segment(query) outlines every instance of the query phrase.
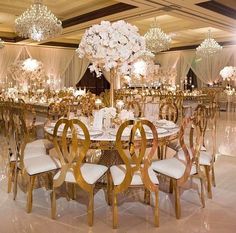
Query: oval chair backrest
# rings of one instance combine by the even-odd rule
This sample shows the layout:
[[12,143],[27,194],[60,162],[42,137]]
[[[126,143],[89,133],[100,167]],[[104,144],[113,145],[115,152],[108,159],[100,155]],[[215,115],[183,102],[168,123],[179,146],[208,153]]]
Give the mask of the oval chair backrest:
[[[180,179],[180,182],[185,182],[188,178],[190,175],[191,169],[197,153],[200,151],[200,146],[201,138],[199,132],[198,126],[194,124],[193,118],[184,118],[181,125],[179,133],[179,143],[184,154],[184,160],[181,159],[177,157],[181,162],[185,164],[185,171],[183,175]],[[185,143],[185,139],[189,136],[189,147],[187,147],[187,143]],[[193,145],[192,143],[195,139],[195,143]]]
[[140,117],[142,112],[141,110],[141,106],[137,100],[133,100],[131,101],[127,101],[125,104],[125,108],[128,110],[133,110],[135,118],[136,117]]
[[[151,165],[153,155],[154,155],[157,149],[158,135],[155,127],[150,121],[146,120],[140,120],[136,121],[132,120],[125,121],[127,122],[122,123],[117,132],[115,146],[120,156],[126,167],[125,177],[121,184],[115,187],[120,192],[126,190],[132,182],[132,178],[135,172],[140,173],[141,178],[145,187],[152,191],[156,191],[157,187],[151,180],[148,173],[148,170]],[[145,132],[145,128],[149,130],[150,133],[152,133],[153,137],[150,141],[151,145],[150,144],[151,149],[147,149],[148,144],[147,137]],[[127,137],[122,136],[125,130],[130,130],[129,136]],[[141,135],[137,138],[137,134]]]
[[178,109],[175,103],[167,101],[166,103],[161,104],[159,114],[159,118],[162,119],[167,119],[165,120],[173,121],[175,124],[178,120]]
[[61,164],[61,171],[60,175],[54,182],[55,187],[60,187],[65,180],[67,172],[72,169],[75,179],[78,185],[86,191],[90,191],[92,187],[84,179],[81,172],[81,166],[84,161],[91,142],[89,132],[87,128],[79,119],[73,119],[69,120],[64,118],[59,120],[58,120],[55,126],[53,134],[53,142],[58,156]]

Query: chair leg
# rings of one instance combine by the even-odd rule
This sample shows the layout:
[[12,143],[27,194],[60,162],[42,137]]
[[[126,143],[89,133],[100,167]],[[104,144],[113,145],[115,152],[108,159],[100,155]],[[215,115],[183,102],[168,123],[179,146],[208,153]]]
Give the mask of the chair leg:
[[67,182],[65,182],[66,192],[66,197],[67,201],[70,201],[71,196],[70,193],[70,184]]
[[118,224],[118,214],[117,201],[117,197],[115,193],[113,193],[113,204],[112,202],[113,206],[112,205],[113,209],[113,229],[116,229]]
[[155,227],[159,227],[159,193],[158,189],[155,193],[155,200],[154,215],[154,223]]
[[150,191],[148,189],[144,188],[144,203],[150,205]]
[[15,165],[14,164],[10,162],[9,166],[8,167],[8,188],[7,193],[10,193],[12,189],[12,179]]
[[92,226],[93,225],[94,211],[94,196],[93,191],[89,194],[89,198],[88,213],[88,222],[89,226]]
[[19,171],[17,167],[15,169],[15,174],[13,175],[15,175],[14,179],[13,194],[13,200],[16,200],[17,192],[18,177],[18,175]]
[[174,180],[170,179],[169,188],[169,193],[173,193],[173,181]]
[[32,193],[33,195],[33,189],[36,176],[30,176],[30,180],[28,186],[27,202],[27,213],[30,213],[32,210],[32,206],[33,198]]
[[201,192],[200,195],[203,208],[205,207],[205,200],[204,185],[204,178],[202,177],[200,177],[201,188]]
[[179,219],[180,219],[181,215],[181,211],[180,200],[180,195],[179,188],[177,182],[177,180],[173,180],[173,185],[175,196],[175,210],[176,218]]
[[110,173],[108,170],[107,175],[107,199],[108,205],[111,205],[112,203],[111,197],[112,193],[112,178]]
[[212,199],[212,187],[210,186],[212,186],[211,182],[210,171],[210,167],[208,166],[204,166],[207,180],[207,186],[208,198]]
[[215,174],[214,163],[212,166],[212,184],[215,188],[216,187]]
[[51,194],[51,217],[52,219],[56,219],[56,193],[54,187]]

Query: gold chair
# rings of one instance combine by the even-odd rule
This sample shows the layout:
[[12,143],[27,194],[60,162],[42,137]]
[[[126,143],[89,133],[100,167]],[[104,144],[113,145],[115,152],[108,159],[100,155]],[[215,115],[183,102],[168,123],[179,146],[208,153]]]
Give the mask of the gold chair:
[[[154,192],[155,196],[154,215],[154,222],[155,226],[159,226],[159,221],[158,192],[158,180],[150,166],[151,166],[151,160],[157,148],[157,132],[155,126],[149,121],[145,120],[141,120],[136,122],[134,120],[130,120],[123,123],[119,128],[117,133],[115,146],[120,156],[124,163],[120,165],[113,165],[110,169],[109,177],[108,182],[108,189],[109,203],[111,198],[109,194],[111,194],[112,198],[113,222],[113,228],[117,228],[118,222],[118,210],[117,195],[122,192],[123,192],[129,188],[140,187],[145,189],[145,202],[150,204],[150,192]],[[152,133],[153,137],[151,144],[151,149],[147,148],[148,144],[146,135],[145,130],[146,128]],[[126,130],[130,130],[129,136],[124,139],[122,135]],[[138,131],[141,135],[139,139],[135,136]],[[125,139],[126,143],[123,143]]]
[[134,100],[129,101],[125,102],[125,109],[130,110],[132,110],[134,112],[134,116],[137,117],[141,117],[142,111],[141,112],[141,107],[138,101]]
[[[198,121],[200,122],[202,130],[203,138],[202,146],[201,149],[199,157],[199,162],[200,166],[204,167],[206,177],[207,181],[207,187],[208,197],[212,199],[212,185],[216,187],[215,175],[215,171],[214,167],[216,150],[216,106],[210,107],[212,108],[207,108],[203,105],[199,105],[196,109],[194,114],[198,116]],[[212,150],[210,153],[205,147],[205,141],[204,143],[206,128],[207,130],[207,125],[210,120],[212,121],[211,137],[212,139]]]
[[[96,182],[105,175],[108,168],[102,165],[87,163],[84,162],[85,158],[90,146],[90,136],[87,128],[82,122],[77,119],[60,119],[56,124],[54,129],[53,136],[53,140],[56,151],[60,161],[61,167],[60,171],[54,176],[53,181],[53,188],[51,196],[51,215],[54,220],[56,216],[56,194],[55,190],[63,184],[64,182],[79,186],[80,187],[89,194],[88,213],[88,223],[91,227],[93,225],[94,209],[94,190]],[[78,130],[80,130],[83,135],[81,138],[78,138]],[[63,127],[63,130],[60,136],[59,127]],[[70,139],[67,139],[70,133]]]
[[174,102],[170,101],[166,101],[168,102],[161,104],[159,112],[159,118],[161,119],[165,119],[171,121],[173,121],[175,124],[178,120],[178,110],[177,106]]
[[26,174],[29,178],[27,197],[27,212],[30,213],[32,209],[33,195],[32,197],[34,185],[36,177],[42,174],[47,174],[51,172],[60,168],[60,162],[55,158],[51,157],[47,155],[43,140],[38,140],[30,142],[29,138],[29,134],[26,126],[26,122],[24,116],[21,109],[15,108],[12,113],[14,130],[15,146],[16,157],[15,159],[16,165],[14,183],[14,199],[16,198],[17,190],[17,185],[18,173]]
[[[192,166],[195,161],[196,156],[200,150],[201,140],[201,136],[198,131],[197,126],[192,124],[193,122],[189,118],[184,120],[179,133],[179,142],[181,146],[182,150],[182,157],[179,153],[176,157],[152,162],[152,168],[157,174],[161,175],[170,179],[171,191],[173,189],[175,196],[175,211],[176,217],[178,220],[181,216],[180,195],[180,186],[186,182],[191,174],[196,174],[197,172],[195,166]],[[190,137],[192,137],[197,130],[196,142],[192,145],[191,152],[187,148],[184,139],[186,132],[187,126],[190,131]],[[204,207],[203,197],[204,199],[204,186],[201,182],[201,200]]]

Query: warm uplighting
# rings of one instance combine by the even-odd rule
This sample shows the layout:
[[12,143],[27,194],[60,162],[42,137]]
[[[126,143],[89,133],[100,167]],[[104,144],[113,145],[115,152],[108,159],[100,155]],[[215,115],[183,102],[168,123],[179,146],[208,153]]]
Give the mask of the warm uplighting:
[[37,41],[41,41],[50,38],[55,37],[55,36],[60,34],[62,30],[62,22],[56,18],[54,14],[50,11],[48,9],[45,5],[42,4],[42,0],[35,0],[34,4],[15,20],[15,25],[16,31],[19,35],[20,36],[26,38],[30,38]]

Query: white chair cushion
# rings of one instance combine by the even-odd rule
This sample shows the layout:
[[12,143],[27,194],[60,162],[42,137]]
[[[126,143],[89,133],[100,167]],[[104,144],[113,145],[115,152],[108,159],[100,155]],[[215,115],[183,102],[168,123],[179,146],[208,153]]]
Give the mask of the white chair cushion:
[[[102,165],[96,164],[84,163],[81,167],[81,172],[84,179],[88,184],[93,184],[97,182],[105,173],[108,169],[107,167]],[[73,183],[76,183],[72,168],[67,172],[65,180],[67,182]],[[58,178],[60,175],[61,171],[60,171],[54,176],[54,180],[58,179]]]
[[[123,181],[125,177],[126,171],[126,165],[122,164],[124,165],[112,165],[114,166],[110,167],[110,170],[114,185],[120,185]],[[130,185],[142,185],[143,183],[141,177],[141,173],[138,171],[133,175],[132,180]],[[157,177],[155,173],[152,169],[151,166],[148,170],[149,176],[153,184],[159,184],[158,178]]]
[[[206,151],[202,151],[201,149],[199,159],[199,164],[202,165],[210,165],[210,164],[212,160],[212,156]],[[184,160],[185,160],[185,158],[183,150],[179,150],[177,154],[179,159]],[[192,154],[190,154],[191,159],[192,158]]]
[[29,158],[34,157],[41,155],[45,155],[46,153],[46,149],[44,145],[44,141],[40,139],[41,140],[37,140],[26,144],[25,148],[24,153],[25,158]]
[[[182,177],[184,174],[186,167],[186,165],[182,162],[176,158],[170,158],[172,159],[168,159],[156,161],[153,162],[151,167],[152,167],[153,170],[159,173],[163,174],[172,178],[178,179]],[[193,168],[195,167],[194,165]],[[194,170],[193,171],[194,173]]]
[[199,164],[202,165],[206,165],[210,166],[212,161],[212,156],[206,151],[201,151],[200,153]]
[[59,160],[51,157],[45,154],[44,156],[39,156],[35,157],[27,158],[24,159],[24,165],[26,170],[29,175],[34,175],[45,172],[51,171],[57,169],[61,167],[60,164]]

